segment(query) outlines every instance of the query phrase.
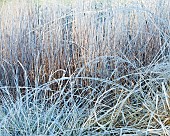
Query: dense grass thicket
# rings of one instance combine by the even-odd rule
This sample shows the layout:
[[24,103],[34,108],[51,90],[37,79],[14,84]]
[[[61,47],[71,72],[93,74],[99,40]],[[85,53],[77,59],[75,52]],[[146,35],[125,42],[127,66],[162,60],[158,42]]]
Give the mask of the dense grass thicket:
[[1,4],[0,11],[0,103],[0,135],[5,136],[35,135],[68,136],[82,136],[86,135],[107,136],[112,135],[117,136],[170,136],[170,0],[138,0],[134,1],[130,0],[107,0],[105,1],[79,0],[72,2],[55,0],[44,1],[16,0]]

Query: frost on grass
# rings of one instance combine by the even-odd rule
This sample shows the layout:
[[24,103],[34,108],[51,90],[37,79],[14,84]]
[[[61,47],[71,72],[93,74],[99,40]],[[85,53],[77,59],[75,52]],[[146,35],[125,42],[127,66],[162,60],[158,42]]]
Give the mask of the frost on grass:
[[169,41],[170,37],[169,28],[169,1],[165,0],[161,1],[155,0],[150,3],[146,1],[140,1],[134,2],[129,0],[127,1],[115,1],[99,2],[77,1],[70,5],[63,5],[54,1],[34,3],[23,1],[10,2],[1,6],[0,19],[0,94],[1,99],[0,114],[0,135],[107,135],[120,135],[125,136],[132,135],[170,135],[170,58],[169,54],[170,46]]

